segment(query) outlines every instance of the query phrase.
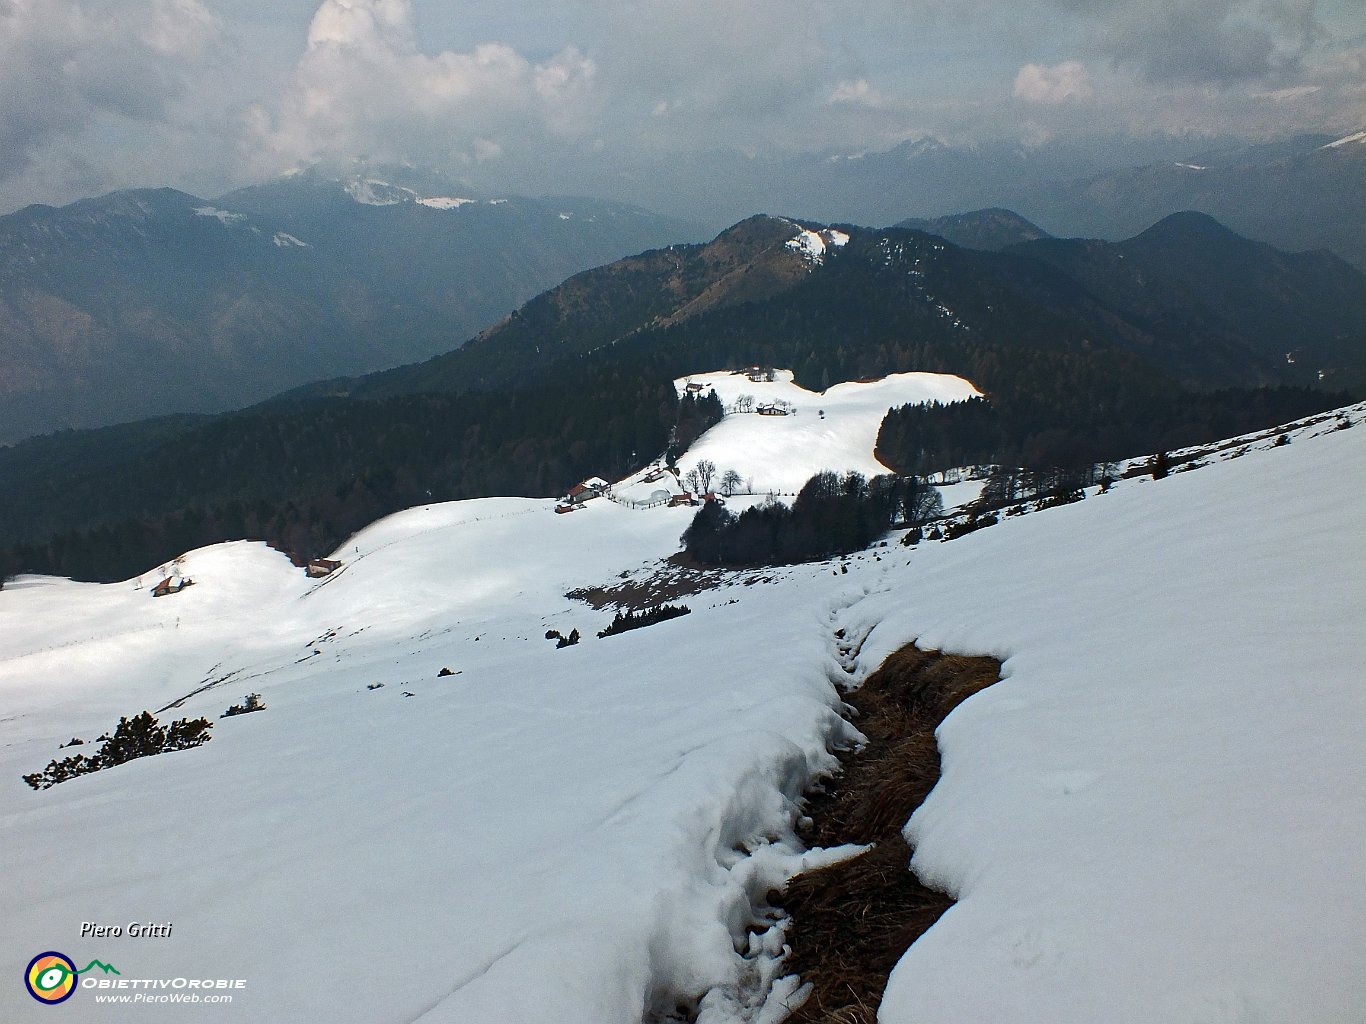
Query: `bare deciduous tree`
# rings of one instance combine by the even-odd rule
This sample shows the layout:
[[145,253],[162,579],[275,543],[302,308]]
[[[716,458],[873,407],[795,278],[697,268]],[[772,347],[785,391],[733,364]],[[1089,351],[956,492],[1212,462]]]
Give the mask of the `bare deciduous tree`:
[[698,462],[695,469],[699,485],[699,493],[705,493],[711,490],[711,485],[716,473],[717,467],[711,460],[703,459]]
[[743,482],[738,472],[732,468],[725,471],[721,478],[720,486],[722,491],[725,496],[729,497],[736,493],[741,487]]

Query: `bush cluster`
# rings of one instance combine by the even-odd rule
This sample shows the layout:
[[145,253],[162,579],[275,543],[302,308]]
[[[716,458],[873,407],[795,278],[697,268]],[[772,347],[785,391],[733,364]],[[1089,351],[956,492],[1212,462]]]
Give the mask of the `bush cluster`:
[[556,648],[559,649],[569,646],[577,645],[580,640],[580,634],[575,627],[568,636],[563,635],[559,630],[548,630],[545,635],[546,640],[556,639]]
[[150,712],[145,711],[131,719],[123,716],[112,736],[107,734],[100,737],[103,742],[101,749],[90,757],[80,754],[60,760],[53,760],[43,771],[21,776],[34,790],[42,790],[79,776],[112,767],[137,758],[199,746],[211,739],[209,732],[213,724],[206,718],[176,720],[169,726],[161,726]]
[[261,701],[260,693],[253,693],[246,696],[243,704],[235,704],[229,707],[221,717],[230,717],[265,710],[266,706]]
[[950,540],[975,532],[980,529],[995,525],[1000,521],[996,514],[988,514],[980,516],[973,514],[966,519],[959,522],[946,524],[943,534],[943,539]]

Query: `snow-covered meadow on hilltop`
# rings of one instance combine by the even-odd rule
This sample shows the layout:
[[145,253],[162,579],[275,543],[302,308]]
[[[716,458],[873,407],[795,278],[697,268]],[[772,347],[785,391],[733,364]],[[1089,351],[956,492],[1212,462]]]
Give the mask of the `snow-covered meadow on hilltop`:
[[[793,872],[847,852],[804,851],[794,835],[803,793],[859,735],[842,714],[842,694],[904,643],[1001,657],[1005,679],[964,703],[939,729],[944,777],[908,825],[917,872],[958,899],[892,972],[880,1017],[889,1024],[1009,1021],[1224,1024],[1259,1021],[1340,1022],[1366,1018],[1366,901],[1359,878],[1366,861],[1366,685],[1358,656],[1366,605],[1366,408],[1288,431],[1288,445],[1261,438],[1160,481],[1138,476],[1075,504],[1021,516],[947,543],[879,547],[845,561],[719,574],[717,586],[681,597],[691,614],[599,640],[612,615],[565,596],[572,589],[647,579],[678,547],[693,510],[590,501],[572,515],[553,515],[553,500],[496,498],[415,508],[375,523],[334,553],[342,568],[314,580],[262,545],[234,542],[186,554],[180,569],[195,585],[160,599],[149,594],[160,572],[111,586],[24,577],[0,590],[0,877],[7,983],[0,986],[0,1020],[31,1020],[38,1011],[16,978],[45,949],[114,964],[125,978],[245,978],[232,1006],[181,1004],[152,1011],[174,1021],[638,1022],[671,1020],[681,1006],[701,1022],[777,1021],[801,992],[779,961],[787,925],[764,902]],[[798,400],[797,417],[726,416],[679,463],[755,461],[756,486],[790,490],[823,467],[878,472],[864,418],[905,400],[902,384],[883,382]],[[206,715],[216,723],[207,746],[138,760],[35,793],[22,783],[74,735],[90,741],[124,715],[171,706],[160,718]],[[112,1009],[83,987],[58,1012],[71,1021],[141,1019],[142,1007]],[[174,922],[169,939],[79,938],[84,923]],[[260,692],[266,711],[222,720],[224,709]],[[775,429],[807,432],[780,452],[763,447]],[[948,402],[974,393],[964,383],[922,395]],[[576,629],[583,640],[560,649],[544,635]],[[841,659],[839,634],[859,640],[857,661]]]
[[[795,385],[792,370],[776,369],[768,381],[766,371],[749,374],[724,371],[691,375],[674,381],[679,393],[715,394],[729,414],[694,444],[677,464],[684,473],[708,459],[722,472],[733,468],[746,484],[745,491],[793,494],[817,470],[854,471],[869,477],[890,472],[873,454],[879,428],[890,407],[934,402],[949,404],[981,394],[968,380],[952,375],[932,373],[895,373],[874,381],[839,383],[818,394]],[[766,408],[778,414],[764,415]]]

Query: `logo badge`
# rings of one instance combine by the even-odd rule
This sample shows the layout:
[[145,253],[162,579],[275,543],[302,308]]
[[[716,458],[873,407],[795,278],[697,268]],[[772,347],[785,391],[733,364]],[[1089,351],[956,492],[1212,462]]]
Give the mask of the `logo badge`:
[[25,972],[25,982],[28,992],[41,1003],[52,1004],[63,1002],[73,994],[76,988],[77,974],[73,961],[62,953],[49,951],[40,954],[31,960]]

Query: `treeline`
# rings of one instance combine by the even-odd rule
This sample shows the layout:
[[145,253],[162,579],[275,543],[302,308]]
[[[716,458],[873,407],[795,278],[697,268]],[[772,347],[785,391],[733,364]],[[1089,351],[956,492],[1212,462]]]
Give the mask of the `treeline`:
[[257,539],[308,558],[333,550],[352,533],[383,515],[422,503],[495,495],[553,496],[589,475],[616,477],[665,450],[672,437],[692,440],[722,415],[715,399],[678,399],[671,382],[612,367],[583,365],[538,386],[499,394],[421,395],[377,401],[329,399],[263,408],[218,419],[125,461],[86,475],[66,471],[60,461],[49,471],[40,461],[25,468],[26,489],[7,492],[0,535],[31,538],[0,551],[0,575],[35,571],[101,582],[129,578],[192,548],[231,539]]
[[863,549],[896,524],[917,524],[938,513],[943,506],[938,491],[918,479],[886,475],[869,480],[854,471],[843,475],[824,470],[807,480],[790,507],[777,501],[750,507],[737,516],[716,502],[708,502],[698,511],[682,538],[687,554],[701,563],[715,565],[783,564],[816,560]]
[[950,404],[909,405],[889,411],[880,428],[875,452],[880,461],[901,473],[928,474],[959,466],[992,464],[1021,468],[1038,477],[1075,476],[1095,465],[1154,452],[1206,443],[1295,420],[1351,401],[1350,396],[1294,387],[1231,389],[1209,392],[1152,389],[1143,385],[1127,387],[1122,376],[1107,384],[1107,395],[1046,401],[1020,382],[994,393],[991,400],[975,399]]
[[675,425],[670,439],[669,456],[675,457],[683,452],[704,433],[724,417],[724,408],[715,392],[710,390],[704,397],[686,393],[679,399],[675,419]]

